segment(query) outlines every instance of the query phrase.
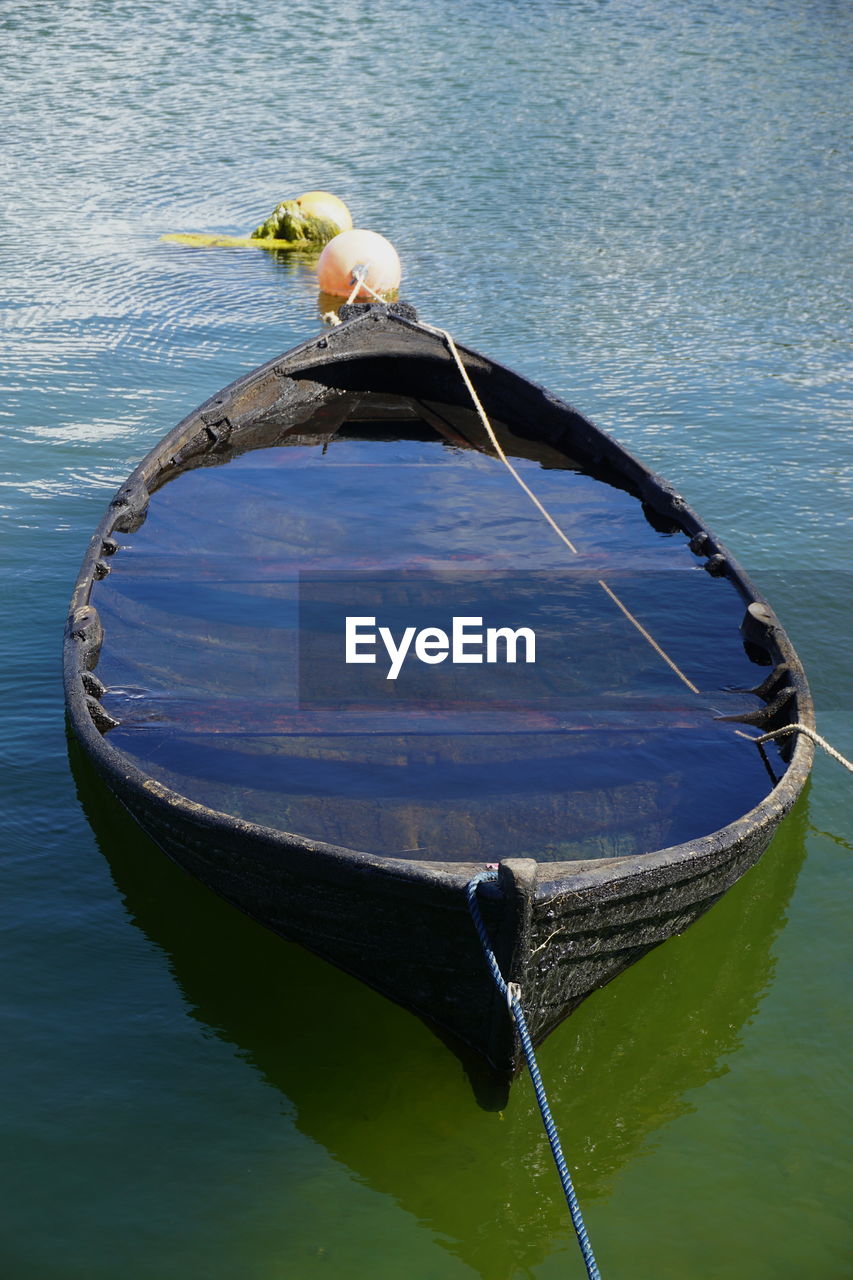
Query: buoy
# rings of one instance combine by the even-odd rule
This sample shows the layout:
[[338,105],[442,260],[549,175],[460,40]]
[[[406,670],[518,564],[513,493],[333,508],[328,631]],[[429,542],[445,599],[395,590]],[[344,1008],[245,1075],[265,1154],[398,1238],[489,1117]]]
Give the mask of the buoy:
[[392,244],[380,235],[371,231],[355,229],[346,231],[334,237],[324,248],[317,262],[318,283],[322,292],[336,296],[350,297],[356,282],[354,273],[360,268],[365,270],[364,281],[370,288],[361,287],[355,296],[359,298],[371,298],[371,290],[381,294],[392,294],[399,286],[401,275],[400,261]]
[[281,201],[266,220],[246,237],[225,236],[215,233],[179,233],[162,236],[161,239],[198,247],[246,247],[267,249],[277,251],[316,251],[340,233],[352,228],[352,217],[346,205],[331,193],[323,191],[309,191],[296,198]]
[[336,224],[341,232],[352,229],[353,223],[351,213],[344,202],[329,192],[314,190],[303,194],[296,198],[296,203],[304,214],[330,221]]

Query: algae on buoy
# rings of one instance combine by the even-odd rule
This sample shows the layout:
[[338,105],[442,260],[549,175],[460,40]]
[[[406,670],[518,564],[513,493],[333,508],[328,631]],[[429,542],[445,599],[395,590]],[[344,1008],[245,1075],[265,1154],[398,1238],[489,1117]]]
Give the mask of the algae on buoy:
[[251,233],[251,239],[293,242],[306,242],[322,246],[352,225],[352,219],[346,206],[340,200],[326,192],[312,191],[292,200],[285,200],[279,203],[268,218]]
[[175,233],[163,235],[160,239],[195,247],[218,247],[255,248],[274,251],[303,251],[307,253],[318,251],[336,236],[352,228],[352,218],[346,205],[332,194],[324,191],[309,191],[294,199],[281,201],[269,217],[248,236],[235,236],[216,233]]
[[353,223],[351,214],[346,204],[341,200],[329,192],[318,190],[313,190],[298,196],[296,202],[303,213],[327,219],[337,224],[340,232],[352,229]]

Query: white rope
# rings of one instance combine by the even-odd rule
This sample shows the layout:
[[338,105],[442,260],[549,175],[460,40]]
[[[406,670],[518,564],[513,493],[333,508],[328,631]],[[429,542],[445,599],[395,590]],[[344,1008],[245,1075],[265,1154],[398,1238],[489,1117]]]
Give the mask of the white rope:
[[701,690],[685,675],[640,622],[627,608],[621,600],[603,580],[598,580],[598,584],[611,599],[654,650],[674,672],[687,686],[692,692],[698,695]]
[[[420,321],[420,327],[442,338],[455,362],[488,437],[496,454],[521,488],[572,554],[579,555],[578,549],[563,531],[542,503],[525,482],[506,456],[468,374],[452,335],[447,331]],[[698,695],[700,691],[654,639],[606,583],[598,579],[598,584],[619,608],[623,614],[691,692]],[[379,302],[386,301],[366,281],[367,266],[354,269],[352,277],[356,282],[355,293],[361,286]]]
[[[562,541],[573,554],[580,555],[577,548],[562,530],[538,498],[530,489],[508,459],[498,440],[491,423],[474,388],[451,334],[440,328],[420,321],[420,326],[444,340],[457,366],[483,426],[498,457]],[[809,726],[795,723],[757,737],[735,730],[736,734],[760,746],[765,742],[796,733],[803,733],[849,771],[853,773],[853,762],[847,759]],[[654,650],[693,693],[698,695],[701,691],[688,678],[603,580],[598,580],[598,584]],[[366,282],[367,265],[355,268],[352,275],[355,285],[348,302],[352,301],[362,286],[379,303],[387,301]],[[331,312],[322,318],[335,323],[341,323],[335,313]]]
[[496,454],[522,489],[541,513],[552,528],[572,553],[576,555],[580,554],[577,548],[562,530],[538,498],[531,490],[510,462],[500,444],[464,366],[453,338],[447,331],[428,324],[420,325],[431,332],[444,338],[461,375]]
[[[423,323],[422,327],[444,339],[462,377],[482,424],[497,455],[517,482],[561,540],[575,556],[581,553],[562,530],[538,498],[530,489],[507,458],[498,440],[491,423],[475,390],[453,339],[448,331]],[[602,580],[598,580],[598,584],[643,637],[691,692],[698,695],[701,691],[681,670],[607,584]]]
[[[353,287],[350,294],[342,305],[352,305],[359,291],[363,287],[376,299],[384,303],[385,299],[367,284],[366,278],[370,263],[368,262],[354,267],[350,277],[353,282]],[[322,320],[331,325],[341,325],[340,316],[333,311],[322,314]]]
[[833,747],[820,735],[809,726],[799,723],[794,723],[756,737],[735,729],[736,734],[760,746],[765,742],[796,733],[803,733],[830,755],[834,759],[849,771],[853,773],[853,763],[845,757]]

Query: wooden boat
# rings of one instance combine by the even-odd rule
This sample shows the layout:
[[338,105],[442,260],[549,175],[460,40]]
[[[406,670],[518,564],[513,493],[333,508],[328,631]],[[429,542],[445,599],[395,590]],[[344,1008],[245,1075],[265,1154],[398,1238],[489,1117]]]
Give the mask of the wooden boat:
[[[73,595],[65,639],[65,697],[72,731],[114,794],[168,855],[234,905],[401,1003],[508,1075],[518,1064],[518,1043],[505,1003],[493,987],[466,905],[465,886],[486,864],[497,864],[498,879],[479,888],[484,918],[506,979],[519,984],[531,1034],[538,1043],[584,998],[707,910],[760,856],[806,781],[814,748],[801,734],[759,751],[748,736],[814,719],[801,663],[774,614],[727,551],[676,493],[580,413],[529,381],[467,348],[461,357],[503,448],[571,538],[571,556],[497,459],[441,333],[419,324],[409,308],[368,305],[342,309],[343,323],[246,375],[200,406],[154,447],[116,494],[91,541]],[[536,616],[547,661],[477,667],[424,657],[392,686],[382,667],[342,663],[341,618],[380,609],[430,622],[437,607],[510,621]]]

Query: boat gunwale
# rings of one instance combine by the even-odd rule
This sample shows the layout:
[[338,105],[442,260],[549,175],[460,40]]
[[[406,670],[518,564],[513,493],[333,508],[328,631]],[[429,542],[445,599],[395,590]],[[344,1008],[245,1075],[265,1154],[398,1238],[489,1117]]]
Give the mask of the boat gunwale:
[[[71,726],[103,776],[123,792],[135,794],[143,808],[153,804],[213,833],[238,834],[285,851],[309,853],[326,861],[459,889],[484,865],[474,861],[435,861],[381,856],[251,822],[195,802],[155,780],[110,743],[93,718],[97,701],[85,688],[83,675],[96,669],[102,634],[91,594],[108,541],[124,522],[142,519],[151,493],[180,469],[174,457],[198,439],[200,456],[223,448],[241,427],[230,420],[241,399],[253,401],[268,383],[276,393],[270,404],[280,403],[287,382],[316,369],[352,361],[399,356],[451,360],[442,338],[434,331],[377,307],[309,340],[242,375],[194,409],[152,447],[117,490],[90,540],[73,592],[64,642],[64,675],[67,711]],[[647,886],[650,879],[664,886],[692,876],[736,845],[771,832],[794,803],[807,780],[815,749],[809,736],[797,733],[787,766],[775,786],[755,807],[720,829],[681,844],[622,857],[537,863],[535,898],[540,906],[567,894],[594,892],[597,899],[630,896],[635,885]],[[747,604],[760,604],[771,612],[765,643],[787,667],[787,682],[794,690],[795,719],[813,728],[814,714],[808,683],[795,650],[771,608],[729,552],[670,485],[643,464],[609,434],[548,389],[460,344],[460,353],[473,376],[486,371],[515,382],[582,427],[603,458],[640,490],[639,499],[658,498],[687,535],[705,534],[709,551],[725,561],[724,572]],[[377,339],[391,336],[392,342],[379,351]],[[402,339],[402,350],[394,350],[395,338]]]

